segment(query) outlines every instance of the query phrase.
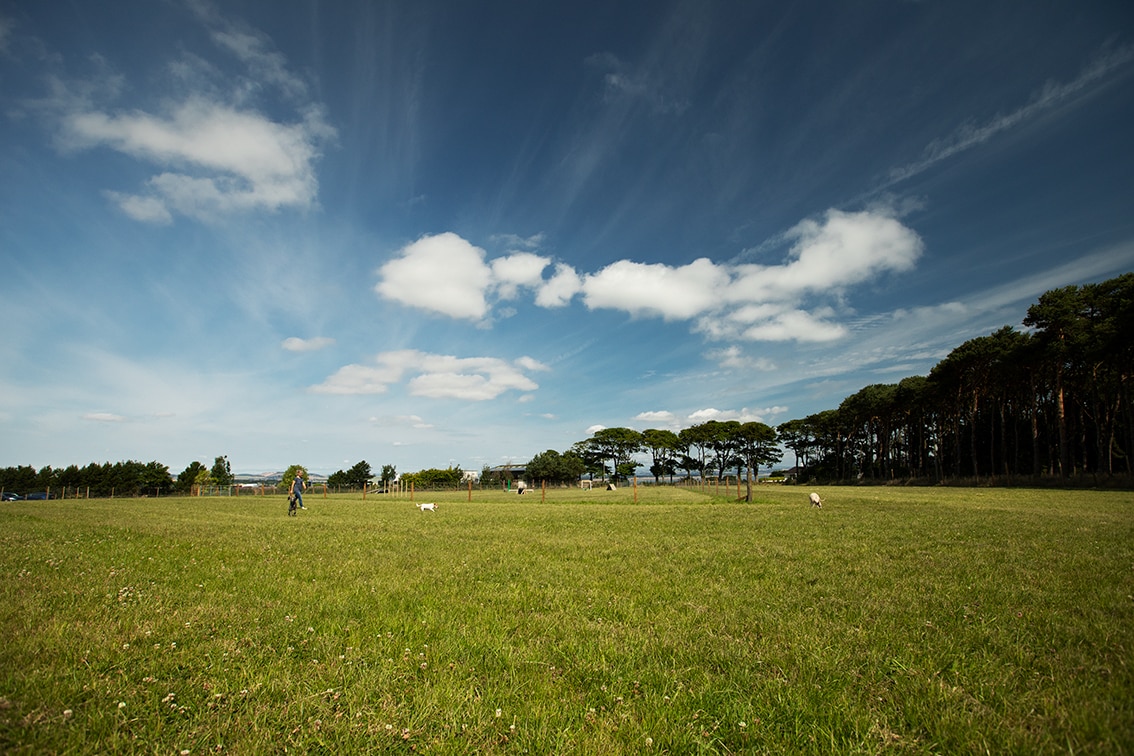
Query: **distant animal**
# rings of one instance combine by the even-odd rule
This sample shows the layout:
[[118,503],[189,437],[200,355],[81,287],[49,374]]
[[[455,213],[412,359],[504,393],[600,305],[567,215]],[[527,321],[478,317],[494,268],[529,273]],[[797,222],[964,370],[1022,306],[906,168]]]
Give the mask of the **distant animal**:
[[288,516],[296,516],[296,510],[297,504],[294,495],[289,495],[288,499],[289,507],[288,512]]
[[810,503],[814,506],[820,508],[822,507],[822,502],[819,494],[812,492],[809,496]]
[[423,503],[416,506],[423,512],[428,511],[436,512],[436,503]]

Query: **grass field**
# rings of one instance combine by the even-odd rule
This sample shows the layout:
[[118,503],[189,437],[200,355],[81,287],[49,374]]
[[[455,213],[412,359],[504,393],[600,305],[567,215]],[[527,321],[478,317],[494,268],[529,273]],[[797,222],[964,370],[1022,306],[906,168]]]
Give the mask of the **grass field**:
[[289,519],[283,497],[15,502],[0,504],[0,746],[5,753],[334,753],[361,752],[589,754],[646,753],[1131,753],[1134,743],[1134,493],[922,488],[829,488],[822,511],[807,506],[805,489],[771,486],[757,488],[757,503],[663,488],[589,492],[557,490],[520,496],[493,493],[417,495],[439,503],[438,513],[420,513],[407,499],[307,496],[308,509]]

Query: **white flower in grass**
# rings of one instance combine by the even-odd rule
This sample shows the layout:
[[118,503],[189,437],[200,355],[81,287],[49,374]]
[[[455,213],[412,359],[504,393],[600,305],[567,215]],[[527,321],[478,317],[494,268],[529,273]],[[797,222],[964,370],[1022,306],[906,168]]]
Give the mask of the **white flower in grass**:
[[645,740],[645,745],[648,747],[652,747],[653,743],[653,741],[652,737],[646,737]]
[[502,715],[502,709],[498,708],[495,711],[495,717],[499,719]]
[[123,700],[118,703],[118,709],[121,710],[126,708],[126,704]]

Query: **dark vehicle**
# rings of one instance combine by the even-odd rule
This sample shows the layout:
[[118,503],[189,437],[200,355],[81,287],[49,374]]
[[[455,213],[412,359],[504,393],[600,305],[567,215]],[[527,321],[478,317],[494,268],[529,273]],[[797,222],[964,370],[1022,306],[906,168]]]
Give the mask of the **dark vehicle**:
[[35,493],[31,493],[24,497],[22,497],[26,500],[47,500],[57,498],[53,494],[46,492],[39,492]]
[[18,501],[23,499],[23,497],[17,494],[10,492],[3,492],[0,496],[0,501]]

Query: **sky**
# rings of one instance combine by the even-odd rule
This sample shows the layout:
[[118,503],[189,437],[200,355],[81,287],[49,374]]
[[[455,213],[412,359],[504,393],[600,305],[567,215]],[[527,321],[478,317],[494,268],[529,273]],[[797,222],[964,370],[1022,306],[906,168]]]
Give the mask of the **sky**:
[[118,0],[108,3],[0,0],[0,466],[157,460],[176,473],[224,454],[236,473],[279,471],[294,463],[325,475],[365,460],[373,467],[481,469],[567,448],[603,427],[679,429],[712,419],[777,424],[828,409],[867,385],[924,374],[962,342],[1020,322],[1039,295],[1051,288],[1100,281],[1134,269],[1134,7],[1125,2],[915,2],[907,0],[596,2],[297,0]]

